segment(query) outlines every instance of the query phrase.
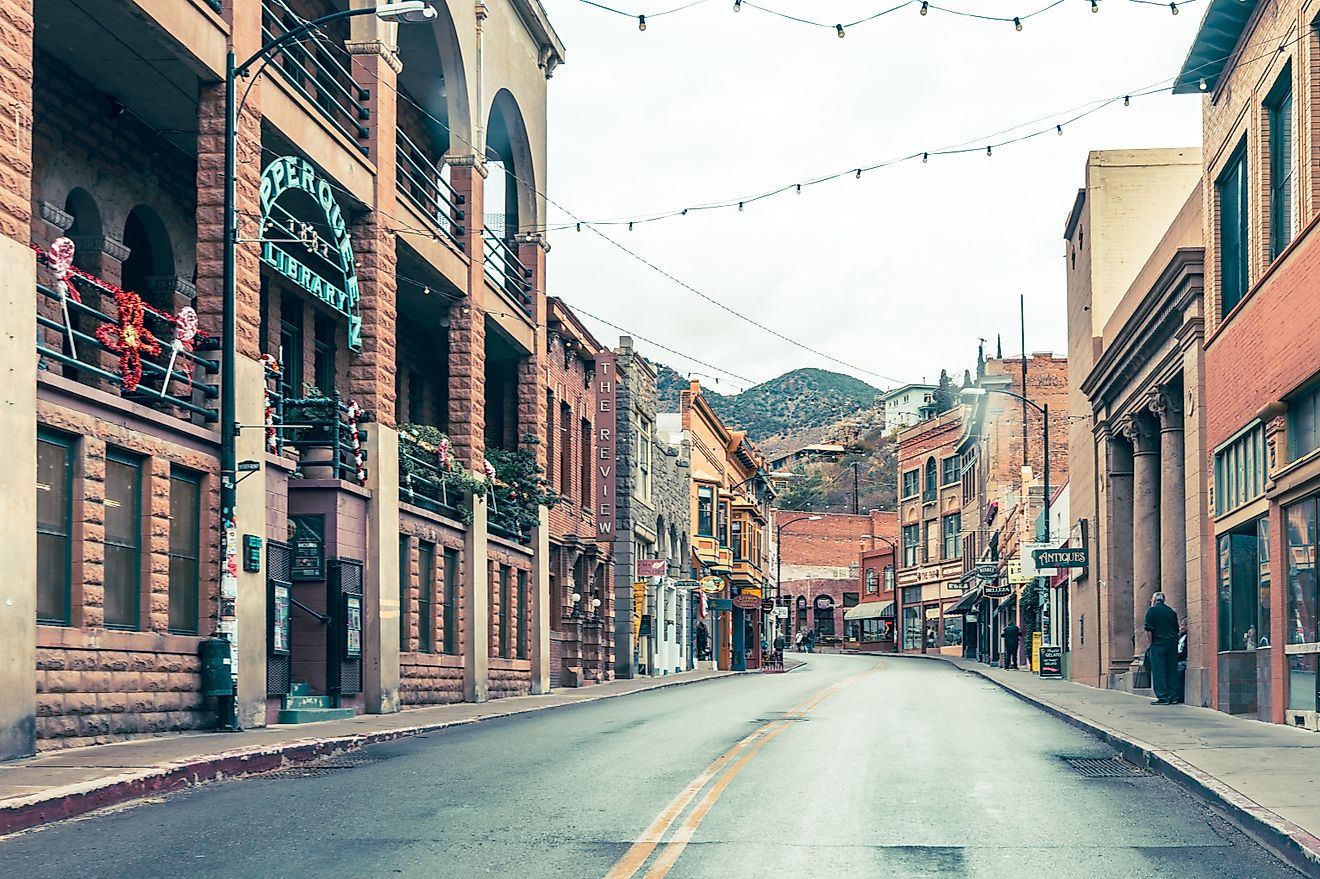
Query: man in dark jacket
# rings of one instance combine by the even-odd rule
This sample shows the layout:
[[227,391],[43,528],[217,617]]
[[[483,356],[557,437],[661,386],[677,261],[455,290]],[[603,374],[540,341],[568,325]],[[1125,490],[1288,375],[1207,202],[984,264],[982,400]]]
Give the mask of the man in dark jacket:
[[1177,695],[1174,690],[1177,658],[1177,644],[1179,636],[1179,622],[1176,612],[1165,604],[1165,595],[1157,591],[1152,598],[1152,604],[1145,617],[1144,629],[1150,633],[1151,642],[1149,653],[1153,689],[1157,698],[1151,704],[1174,704]]
[[1006,669],[1015,669],[1019,668],[1018,659],[1018,652],[1021,630],[1011,618],[1004,628],[1002,633],[1004,649],[1004,660],[1002,666]]

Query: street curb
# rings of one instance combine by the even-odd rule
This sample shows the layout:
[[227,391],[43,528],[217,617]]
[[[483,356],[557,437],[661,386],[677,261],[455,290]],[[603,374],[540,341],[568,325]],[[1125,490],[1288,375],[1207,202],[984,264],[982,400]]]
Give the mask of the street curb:
[[941,657],[922,657],[941,660],[959,670],[990,682],[1021,700],[1070,725],[1101,739],[1120,753],[1125,760],[1175,782],[1204,802],[1254,840],[1306,875],[1320,877],[1320,838],[1252,800],[1207,772],[1199,769],[1171,752],[1083,717],[1044,699],[1022,691],[975,668],[966,668]]
[[725,679],[737,673],[727,672],[700,678],[662,682],[642,689],[604,694],[566,703],[532,706],[497,714],[457,719],[381,731],[324,738],[309,737],[271,745],[240,748],[129,771],[86,782],[51,789],[24,797],[14,797],[0,805],[0,837],[86,814],[96,810],[157,794],[177,791],[206,782],[255,775],[376,744],[455,727],[630,696],[658,690]]

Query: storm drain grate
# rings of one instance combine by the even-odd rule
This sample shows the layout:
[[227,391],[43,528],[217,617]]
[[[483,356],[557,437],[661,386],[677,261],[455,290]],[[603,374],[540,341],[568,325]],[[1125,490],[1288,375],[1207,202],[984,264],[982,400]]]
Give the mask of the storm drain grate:
[[1060,758],[1084,777],[1093,778],[1119,778],[1147,777],[1151,774],[1146,770],[1124,760],[1120,757],[1101,758],[1089,757],[1073,757],[1065,756]]
[[352,755],[335,757],[276,770],[263,775],[267,778],[314,778],[327,776],[335,772],[377,763],[384,758],[364,755]]

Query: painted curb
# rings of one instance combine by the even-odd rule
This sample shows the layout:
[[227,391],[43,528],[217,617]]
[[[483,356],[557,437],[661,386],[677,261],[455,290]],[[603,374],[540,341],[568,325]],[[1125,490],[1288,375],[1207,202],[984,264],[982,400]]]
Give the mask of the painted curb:
[[527,707],[500,713],[397,728],[368,733],[298,739],[271,745],[233,749],[139,769],[9,799],[0,805],[0,837],[156,794],[172,792],[211,781],[255,775],[368,746],[458,726],[586,704],[732,677],[733,671],[700,678],[660,682],[644,688],[622,692],[601,694],[570,702]]
[[992,683],[1008,693],[1056,718],[1100,739],[1118,751],[1126,760],[1173,781],[1201,800],[1251,838],[1306,875],[1320,877],[1320,838],[1252,800],[1217,778],[1168,751],[1088,719],[1037,696],[1018,689],[976,668],[967,668],[942,657],[925,656],[921,658],[941,660],[961,671]]

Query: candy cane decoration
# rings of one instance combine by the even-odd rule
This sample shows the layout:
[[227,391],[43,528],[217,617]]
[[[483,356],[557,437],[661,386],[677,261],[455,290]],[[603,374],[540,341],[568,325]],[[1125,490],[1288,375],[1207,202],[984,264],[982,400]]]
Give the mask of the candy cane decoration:
[[82,302],[76,290],[72,289],[66,280],[71,272],[75,249],[74,243],[68,237],[60,237],[54,241],[47,253],[47,262],[54,275],[56,290],[59,294],[65,333],[72,358],[77,359],[76,347],[68,303],[70,296],[77,302]]
[[492,511],[497,513],[497,501],[494,489],[496,482],[496,472],[494,467],[490,461],[483,457],[483,468],[487,483],[487,495],[490,499]]
[[[198,330],[198,316],[193,308],[185,306],[177,313],[175,325],[175,337],[170,346],[170,355],[160,390],[160,397],[164,397],[173,378],[174,365],[179,354],[184,351],[191,351],[191,346]],[[192,387],[192,375],[190,362],[185,360],[184,371],[188,380],[187,394],[191,395]]]
[[[278,433],[275,428],[275,411],[268,381],[263,383],[264,391],[264,420],[267,450],[273,454],[277,454],[281,451]],[[262,362],[267,371],[277,375],[280,373],[280,363],[272,354],[262,354]]]
[[367,474],[359,434],[359,422],[362,414],[361,410],[355,402],[350,402],[348,408],[346,417],[352,433],[352,447],[356,472],[356,479],[359,485],[365,486],[367,481]]

